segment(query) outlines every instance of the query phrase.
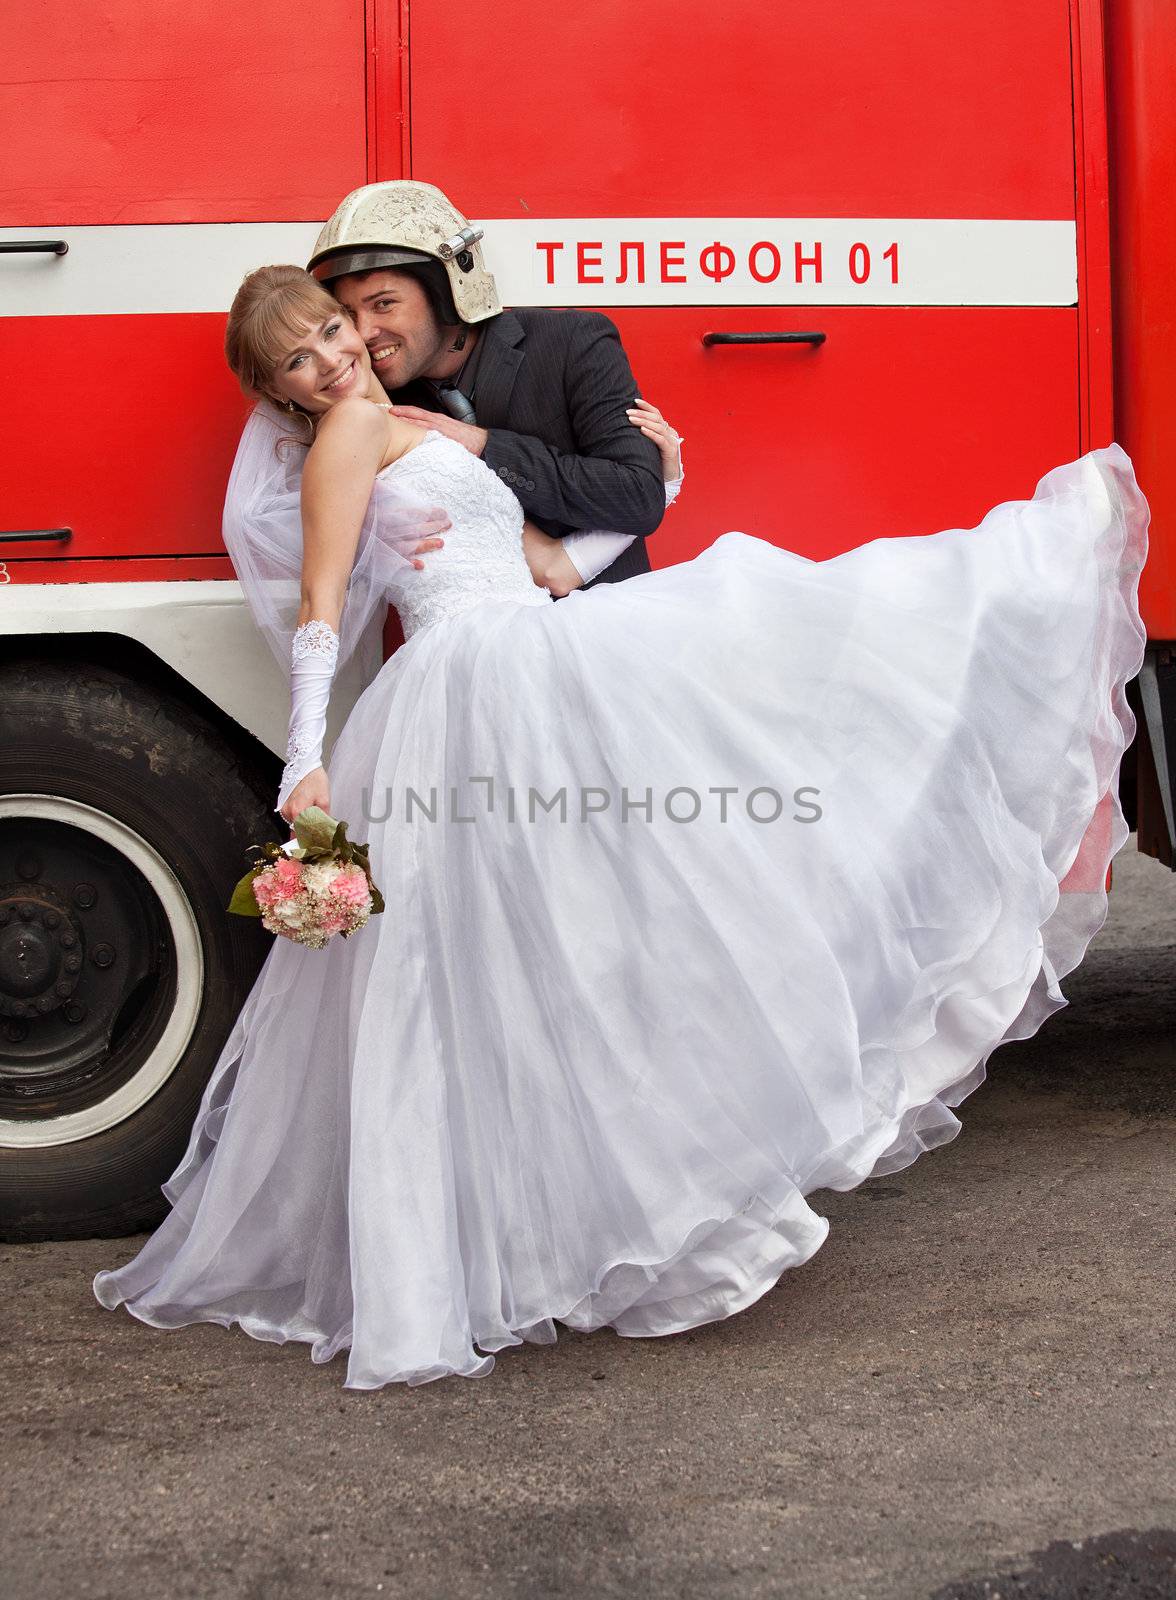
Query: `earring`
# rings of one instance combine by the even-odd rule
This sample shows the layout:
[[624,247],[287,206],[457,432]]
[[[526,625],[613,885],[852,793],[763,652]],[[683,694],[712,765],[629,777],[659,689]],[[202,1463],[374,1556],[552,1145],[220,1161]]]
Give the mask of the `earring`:
[[315,436],[315,418],[310,414],[302,410],[291,400],[287,400],[283,405],[290,416],[306,422],[308,426],[311,444]]

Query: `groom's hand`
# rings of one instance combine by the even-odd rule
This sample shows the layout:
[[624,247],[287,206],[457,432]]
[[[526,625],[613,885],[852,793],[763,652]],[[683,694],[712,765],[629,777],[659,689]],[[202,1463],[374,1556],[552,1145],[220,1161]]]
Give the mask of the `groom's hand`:
[[411,406],[391,406],[392,415],[438,432],[452,439],[477,456],[481,456],[488,440],[488,431],[471,424],[463,423],[445,414]]
[[380,538],[415,568],[423,571],[425,564],[421,557],[443,546],[445,542],[441,535],[452,526],[447,513],[441,507],[427,507],[391,502],[382,511],[378,524]]

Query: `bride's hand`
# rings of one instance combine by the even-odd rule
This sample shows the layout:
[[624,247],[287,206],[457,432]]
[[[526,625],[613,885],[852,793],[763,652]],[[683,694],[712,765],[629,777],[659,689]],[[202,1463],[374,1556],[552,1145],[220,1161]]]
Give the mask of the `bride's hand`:
[[291,826],[298,815],[308,807],[318,806],[330,816],[330,792],[328,776],[324,768],[320,766],[302,778],[290,795],[285,805],[281,807],[280,814]]
[[526,558],[536,585],[545,588],[556,598],[564,597],[574,589],[582,586],[584,581],[564,549],[561,539],[549,537],[527,518],[523,526],[523,545]]
[[683,476],[680,452],[681,438],[655,407],[639,397],[627,411],[628,420],[656,444],[662,457],[664,481],[671,482],[679,479]]

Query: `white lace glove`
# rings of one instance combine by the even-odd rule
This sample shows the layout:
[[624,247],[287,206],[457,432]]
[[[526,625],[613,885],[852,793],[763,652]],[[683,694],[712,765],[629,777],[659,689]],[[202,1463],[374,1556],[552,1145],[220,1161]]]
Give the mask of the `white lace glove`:
[[[603,571],[632,543],[635,536],[604,530],[590,530],[565,536],[562,541],[564,549],[576,570],[586,583]],[[680,490],[684,477],[684,467],[678,477],[665,483],[665,495],[667,509],[673,504]]]
[[286,757],[276,809],[279,813],[300,781],[322,764],[322,751],[331,686],[338,659],[339,637],[327,622],[315,619],[300,625],[294,633],[291,652],[291,713]]

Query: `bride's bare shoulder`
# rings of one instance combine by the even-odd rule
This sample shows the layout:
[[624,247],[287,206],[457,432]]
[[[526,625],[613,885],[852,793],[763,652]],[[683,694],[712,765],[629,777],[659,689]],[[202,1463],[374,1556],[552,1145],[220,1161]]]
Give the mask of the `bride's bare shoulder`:
[[325,439],[352,441],[366,444],[389,440],[391,420],[388,414],[362,396],[352,396],[340,400],[319,417],[316,429],[316,443]]
[[418,424],[396,416],[389,403],[377,403],[374,407],[382,417],[386,418],[389,427],[387,451],[381,466],[388,466],[424,439],[427,430]]
[[359,449],[365,457],[370,453],[376,470],[382,470],[416,445],[424,436],[425,430],[416,424],[397,417],[380,405],[363,396],[352,396],[341,400],[320,418],[316,431],[315,445],[323,444],[333,456],[341,446],[345,453]]

